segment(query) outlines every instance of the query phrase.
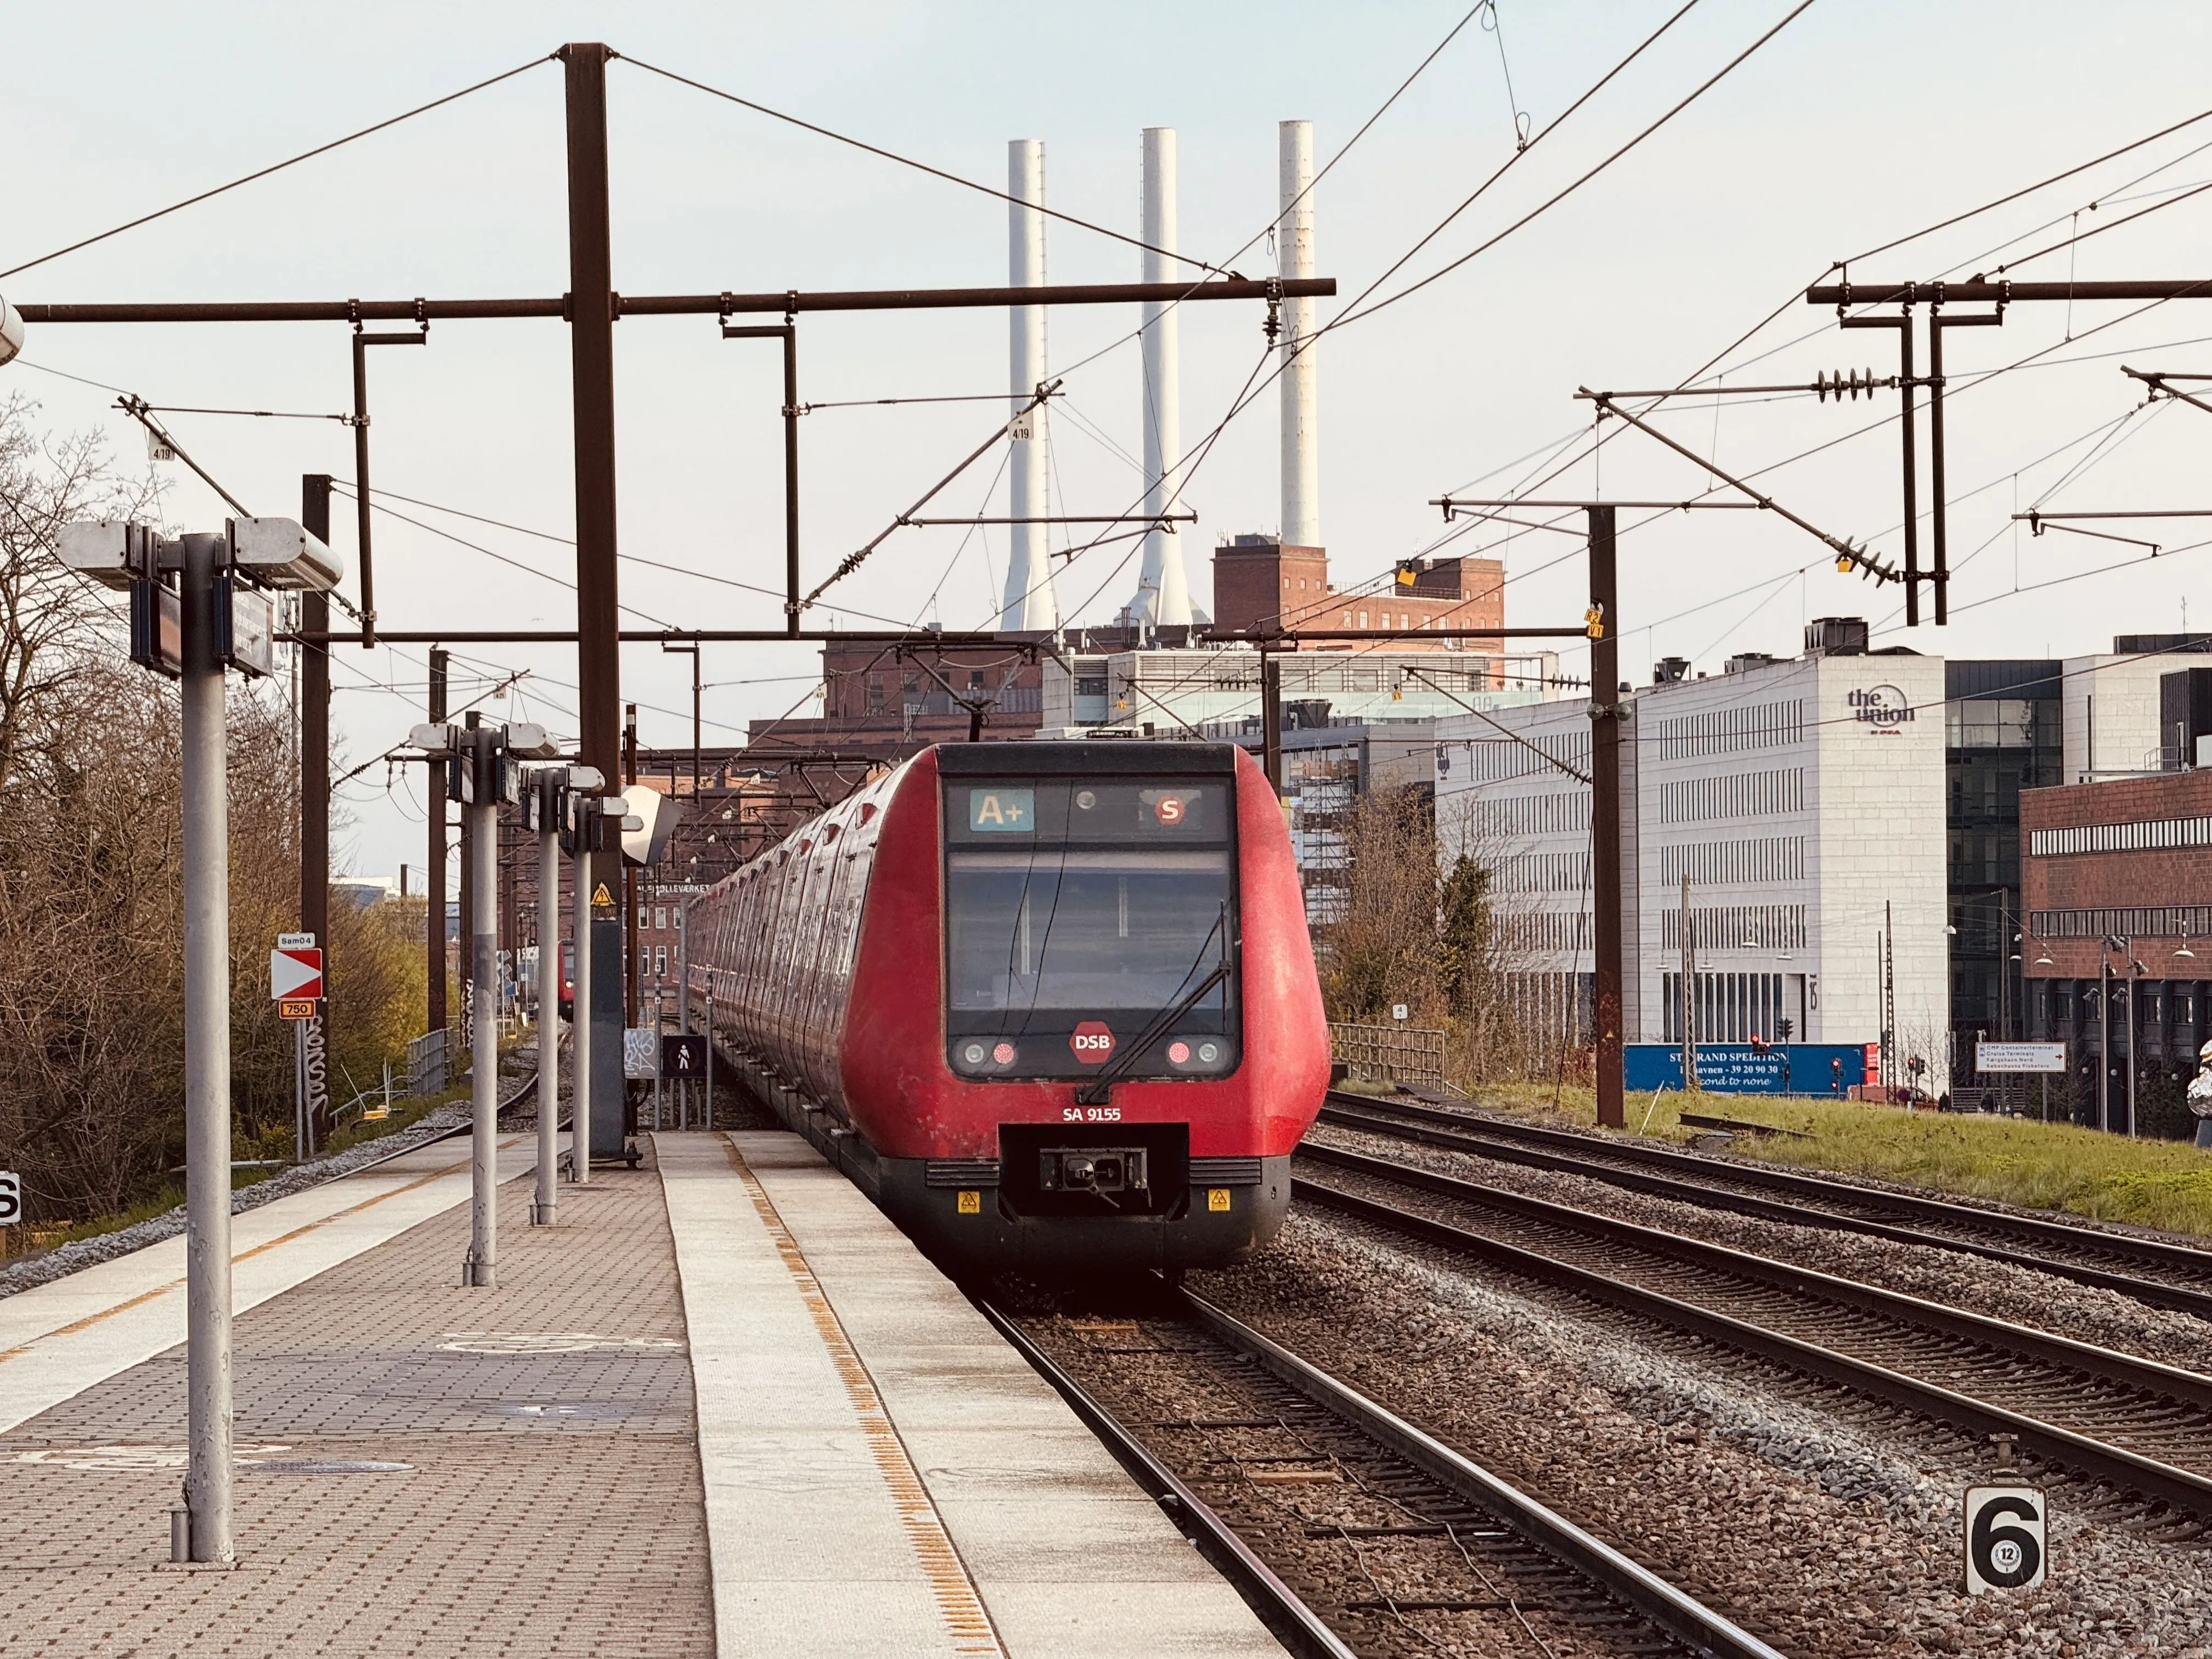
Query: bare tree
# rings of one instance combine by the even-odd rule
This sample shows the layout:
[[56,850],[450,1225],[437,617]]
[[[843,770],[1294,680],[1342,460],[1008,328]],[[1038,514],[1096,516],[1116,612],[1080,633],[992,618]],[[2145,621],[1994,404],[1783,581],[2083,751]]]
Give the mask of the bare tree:
[[[0,1164],[22,1172],[33,1218],[83,1218],[112,1212],[158,1192],[181,1157],[182,1000],[179,708],[172,687],[125,661],[114,602],[58,566],[52,532],[72,518],[143,516],[157,504],[153,487],[116,478],[93,439],[46,444],[35,432],[28,404],[0,403]],[[296,927],[299,815],[292,714],[272,691],[237,685],[232,690],[229,763],[234,1100],[243,1134],[283,1140],[291,1116],[292,1045],[268,998],[267,952],[276,933]],[[366,1078],[410,1036],[422,972],[397,921],[349,911],[332,919],[350,1048],[336,1058]]]

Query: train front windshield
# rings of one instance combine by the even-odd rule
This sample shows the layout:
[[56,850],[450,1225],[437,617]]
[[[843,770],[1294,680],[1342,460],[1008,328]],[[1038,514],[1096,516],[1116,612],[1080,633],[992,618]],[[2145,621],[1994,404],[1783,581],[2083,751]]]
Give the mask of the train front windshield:
[[969,781],[945,781],[947,1057],[957,1072],[977,1077],[1081,1078],[1106,1069],[1139,1077],[1221,1075],[1235,1067],[1237,1048],[1234,805],[1230,779]]

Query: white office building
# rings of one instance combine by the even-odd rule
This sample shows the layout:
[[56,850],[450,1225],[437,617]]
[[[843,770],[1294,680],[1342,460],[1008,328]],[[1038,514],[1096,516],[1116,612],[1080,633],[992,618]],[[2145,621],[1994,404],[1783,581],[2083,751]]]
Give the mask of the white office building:
[[2178,672],[2206,665],[2212,641],[2203,635],[2142,635],[2115,637],[2113,652],[2065,658],[2062,684],[2063,781],[2069,784],[2147,775],[2200,764],[2191,732],[2170,726],[2162,716],[2161,681]]
[[[1679,1042],[1682,1020],[1684,881],[1688,884],[1694,1035],[1702,1042],[1741,1042],[1759,1036],[1820,1043],[1875,1043],[1893,1017],[1893,1076],[1912,1054],[1926,1059],[1925,1086],[1943,1087],[1948,1040],[1943,660],[1906,652],[1865,653],[1863,625],[1830,620],[1807,629],[1824,647],[1792,660],[1739,656],[1719,675],[1669,678],[1628,695],[1622,754],[1625,1036],[1630,1042]],[[1591,965],[1590,787],[1553,762],[1588,776],[1590,743],[1586,705],[1558,702],[1439,720],[1437,806],[1441,855],[1447,866],[1462,853],[1491,869],[1503,967],[1532,1015],[1547,1018],[1573,994],[1587,1013]],[[1669,659],[1660,673],[1686,676],[1687,665]]]
[[[1257,650],[1241,645],[1084,650],[1078,642],[1066,657],[1050,655],[1042,664],[1042,734],[1077,736],[1100,730],[1165,737],[1194,732],[1212,737],[1238,735],[1238,722],[1260,720],[1262,659]],[[1279,653],[1280,696],[1290,725],[1362,724],[1429,719],[1445,714],[1531,703],[1557,695],[1557,653],[1493,653],[1430,647],[1392,651],[1313,650]]]

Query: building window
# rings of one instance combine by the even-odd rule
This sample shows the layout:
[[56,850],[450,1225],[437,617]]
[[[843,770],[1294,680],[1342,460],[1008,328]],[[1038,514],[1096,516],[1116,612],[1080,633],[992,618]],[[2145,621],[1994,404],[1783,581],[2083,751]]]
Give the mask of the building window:
[[665,947],[656,947],[654,951],[654,978],[662,979],[665,977],[667,963],[667,951]]
[[665,930],[668,925],[667,919],[667,909],[664,907],[656,906],[653,912],[654,917],[653,926],[656,931]]
[[1369,626],[1369,613],[1363,611],[1358,613],[1358,625],[1360,629],[1366,629]]
[[2031,831],[2030,854],[2039,857],[2094,852],[2114,852],[2212,846],[2212,817],[2169,818]]
[[[1756,1036],[1775,1041],[1780,1019],[1796,1012],[1784,1007],[1783,975],[1763,973],[1699,973],[1695,975],[1692,1015],[1695,1039],[1699,1042],[1741,1043]],[[1668,972],[1662,976],[1664,1042],[1678,1043],[1681,1041],[1681,975]]]

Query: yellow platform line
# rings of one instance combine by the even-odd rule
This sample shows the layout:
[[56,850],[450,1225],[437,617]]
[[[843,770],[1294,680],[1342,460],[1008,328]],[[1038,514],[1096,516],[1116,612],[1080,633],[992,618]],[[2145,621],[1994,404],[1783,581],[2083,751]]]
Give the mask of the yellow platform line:
[[975,1585],[892,1424],[868,1372],[780,1213],[735,1146],[724,1140],[725,1154],[746,1189],[801,1297],[854,1407],[866,1440],[927,1579],[957,1654],[1006,1656]]
[[[233,1255],[234,1266],[295,1239],[457,1172],[456,1168],[436,1171],[308,1223],[280,1236]],[[185,1287],[188,1280],[181,1277],[40,1335],[19,1346],[0,1351],[0,1364],[27,1353],[54,1338],[77,1334],[131,1309]],[[501,1150],[518,1143],[512,1140],[501,1144]]]

